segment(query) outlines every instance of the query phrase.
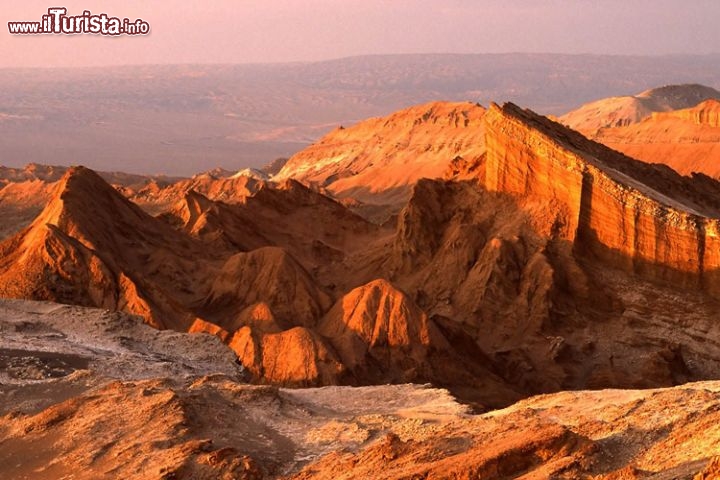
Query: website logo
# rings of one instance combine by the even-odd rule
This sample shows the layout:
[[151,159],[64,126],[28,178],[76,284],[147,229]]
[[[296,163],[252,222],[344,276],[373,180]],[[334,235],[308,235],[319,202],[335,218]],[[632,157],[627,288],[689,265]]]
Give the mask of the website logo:
[[69,16],[65,7],[50,7],[40,21],[20,21],[8,22],[9,33],[16,35],[46,35],[50,34],[61,35],[89,34],[110,36],[131,35],[146,35],[150,33],[150,24],[142,19],[131,20],[127,18],[112,17],[105,13],[93,14],[87,9],[81,15]]

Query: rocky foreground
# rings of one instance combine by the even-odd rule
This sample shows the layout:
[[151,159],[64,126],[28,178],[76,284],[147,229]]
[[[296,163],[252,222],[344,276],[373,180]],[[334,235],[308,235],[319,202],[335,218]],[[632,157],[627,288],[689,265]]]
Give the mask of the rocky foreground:
[[154,330],[126,314],[40,302],[2,300],[0,306],[0,362],[4,366],[0,386],[0,477],[18,479],[97,479],[101,478],[232,479],[294,478],[303,479],[377,478],[409,479],[470,478],[476,479],[521,478],[705,479],[720,476],[720,432],[720,382],[700,382],[667,389],[566,392],[529,398],[502,410],[476,415],[443,390],[412,384],[362,387],[328,387],[296,390],[243,384],[244,373],[232,354],[215,336]]

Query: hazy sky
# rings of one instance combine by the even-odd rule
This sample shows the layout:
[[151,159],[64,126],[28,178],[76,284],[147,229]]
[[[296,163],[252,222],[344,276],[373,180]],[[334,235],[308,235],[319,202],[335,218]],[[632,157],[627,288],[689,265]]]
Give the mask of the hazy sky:
[[[319,60],[361,54],[446,52],[463,53],[530,52],[631,54],[716,53],[720,50],[720,0],[333,0],[62,0],[24,0],[20,2],[5,1],[1,10],[0,67],[49,66],[73,66],[154,63],[236,63]],[[85,10],[133,19],[141,18],[150,23],[152,31],[148,37],[52,36],[12,36],[7,31],[7,21],[39,20],[49,6],[67,6],[70,14],[80,14]]]

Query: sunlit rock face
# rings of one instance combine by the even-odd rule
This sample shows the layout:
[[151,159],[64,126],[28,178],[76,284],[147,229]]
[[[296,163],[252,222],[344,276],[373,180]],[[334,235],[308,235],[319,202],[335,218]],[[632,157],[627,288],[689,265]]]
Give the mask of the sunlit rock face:
[[665,118],[672,117],[690,121],[697,125],[706,125],[712,127],[720,127],[720,101],[716,99],[709,99],[691,108],[678,110],[665,113],[659,113],[653,114],[653,118],[661,120]]
[[347,128],[337,128],[309,147],[291,157],[275,178],[280,179],[292,178],[324,187],[340,198],[350,197],[367,203],[401,203],[408,199],[413,185],[421,178],[441,177],[450,162],[456,158],[473,159],[482,156],[484,150],[482,124],[485,107],[469,102],[432,102],[401,110],[385,117],[369,119]]
[[593,140],[641,161],[667,165],[681,174],[696,177],[700,174],[720,179],[720,92],[710,87],[691,85],[673,85],[652,89],[635,96],[614,97],[597,100],[559,117],[560,122]]
[[717,252],[719,229],[717,200],[699,186],[665,168],[641,163],[588,140],[576,133],[544,118],[510,104],[500,107],[493,104],[485,116],[487,158],[484,184],[487,189],[540,199],[548,203],[547,215],[552,216],[552,234],[573,243],[577,250],[595,255],[619,268],[645,276],[690,287],[703,288],[715,294],[720,294],[715,281],[720,263],[720,256]]

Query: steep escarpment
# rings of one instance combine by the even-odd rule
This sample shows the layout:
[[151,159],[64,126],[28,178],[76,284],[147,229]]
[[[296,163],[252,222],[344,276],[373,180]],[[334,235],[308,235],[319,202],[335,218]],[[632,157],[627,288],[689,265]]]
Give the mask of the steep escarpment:
[[[549,304],[548,293],[553,283],[553,269],[548,265],[553,219],[533,205],[524,208],[508,195],[489,192],[468,182],[444,182],[424,180],[418,183],[411,201],[401,214],[393,248],[393,274],[416,292],[417,301],[423,308],[458,319],[470,318],[475,315],[491,317],[501,315],[518,320],[528,316],[534,304],[546,318]],[[501,304],[508,308],[516,300],[522,300],[519,312],[502,311]],[[568,249],[559,244],[552,250],[570,259]],[[544,231],[538,228],[547,224]]]
[[659,120],[669,117],[690,121],[697,125],[704,125],[715,128],[720,127],[720,99],[710,99],[696,105],[692,108],[677,110],[665,113],[653,114],[653,118]]
[[[492,105],[485,116],[487,152],[481,174],[468,181],[423,180],[417,183],[410,201],[400,214],[392,248],[380,262],[392,282],[406,292],[457,347],[468,337],[503,379],[520,390],[536,392],[572,388],[666,385],[698,378],[714,378],[720,352],[712,334],[700,333],[714,322],[717,301],[712,272],[705,269],[714,250],[701,250],[712,240],[708,226],[715,223],[718,183],[706,178],[685,178],[662,166],[649,165],[618,154],[555,123],[509,104],[502,108]],[[693,264],[701,256],[706,262],[702,269]],[[365,257],[357,257],[365,264],[373,263]],[[689,313],[694,317],[691,326],[686,320]],[[686,335],[688,327],[696,333]]]
[[447,145],[441,132],[483,134],[478,156],[451,158],[445,166],[446,179],[414,179],[408,202],[395,218],[379,227],[354,214],[345,204],[293,179],[265,185],[231,202],[216,201],[190,188],[162,217],[151,217],[93,173],[79,167],[68,172],[35,224],[0,246],[0,294],[31,299],[46,299],[136,313],[153,325],[218,337],[235,352],[250,381],[293,386],[427,382],[442,386],[481,409],[506,405],[523,396],[569,389],[661,386],[716,377],[720,362],[717,240],[720,185],[706,176],[682,177],[668,168],[634,160],[515,105],[491,106],[477,125],[442,121],[430,115],[405,133],[436,125],[437,142]]
[[503,107],[492,106],[486,115],[486,133],[487,155],[485,185],[488,190],[533,197],[553,202],[558,209],[554,230],[557,236],[617,267],[649,278],[678,284],[688,288],[701,288],[715,295],[720,294],[717,285],[720,257],[717,253],[720,225],[719,184],[712,182],[694,182],[667,169],[638,162],[585,139],[574,132],[544,118],[510,104]]
[[[412,198],[399,217],[397,233],[385,266],[391,273],[390,280],[402,288],[441,330],[455,350],[467,349],[466,357],[480,358],[510,384],[522,391],[551,391],[573,382],[573,364],[570,344],[583,343],[580,339],[557,339],[567,335],[556,330],[560,318],[570,315],[575,323],[586,321],[584,314],[578,311],[576,304],[590,305],[598,300],[589,295],[590,281],[565,244],[549,235],[554,220],[547,215],[547,205],[521,204],[509,194],[490,192],[470,181],[462,182],[423,180],[416,185]],[[537,230],[537,224],[546,225],[545,231]],[[558,312],[568,307],[564,315]],[[570,275],[573,283],[566,282]]]
[[[280,370],[264,367],[265,337],[295,345],[298,352],[324,352],[330,369],[313,365],[311,354],[297,353],[296,371],[313,372],[311,383],[331,378],[332,382],[373,383],[380,381],[448,381],[451,389],[463,384],[471,390],[458,393],[485,406],[493,401],[476,396],[483,378],[495,398],[511,398],[511,392],[548,392],[565,388],[657,386],[712,376],[720,358],[718,344],[699,341],[718,301],[702,293],[673,305],[650,297],[679,289],[686,293],[712,281],[712,272],[695,268],[687,256],[698,250],[696,219],[711,225],[718,208],[718,184],[709,179],[681,177],[669,169],[632,160],[541,117],[510,105],[490,108],[485,119],[487,154],[460,174],[465,180],[418,180],[406,208],[399,215],[394,237],[375,229],[360,229],[353,248],[332,242],[344,254],[313,258],[299,253],[304,272],[320,284],[336,304],[315,323],[288,323],[288,314],[278,314],[268,298],[250,298],[232,316],[237,334],[232,342],[260,381],[284,381],[297,377],[285,371],[272,380],[262,375]],[[233,209],[267,211],[270,218],[295,218],[314,226],[312,218],[284,205],[306,204],[312,210],[326,203],[322,196],[294,183],[278,189],[263,189]],[[689,332],[669,336],[693,307],[699,320]],[[662,320],[645,318],[641,312],[655,311],[655,304],[664,311]],[[436,344],[415,333],[424,329],[438,333]],[[325,211],[340,220],[342,205],[331,203]],[[408,346],[388,343],[390,338],[415,338]],[[315,229],[309,236],[344,223],[339,220]],[[298,327],[309,330],[302,334],[277,336]],[[204,315],[222,324],[224,315]],[[385,277],[390,282],[382,289],[376,279]],[[469,366],[457,357],[477,359]],[[611,339],[625,338],[623,346]]]

